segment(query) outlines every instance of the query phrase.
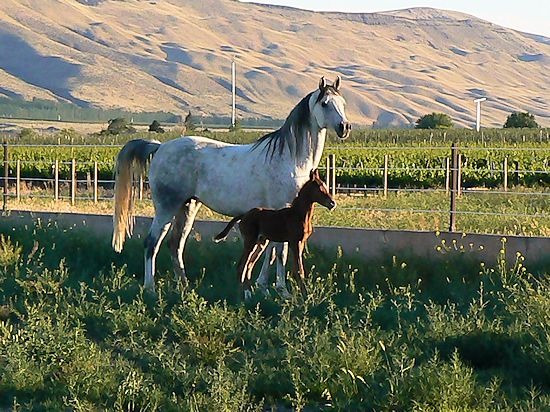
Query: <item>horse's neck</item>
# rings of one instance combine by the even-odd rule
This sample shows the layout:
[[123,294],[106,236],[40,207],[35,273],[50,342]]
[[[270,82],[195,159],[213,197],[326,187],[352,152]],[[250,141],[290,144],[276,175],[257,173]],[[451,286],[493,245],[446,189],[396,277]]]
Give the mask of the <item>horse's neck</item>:
[[298,195],[298,197],[292,202],[291,207],[295,213],[299,216],[299,218],[305,222],[310,221],[313,214],[314,204],[312,201],[305,199]]
[[301,137],[306,142],[303,151],[296,159],[296,167],[303,173],[298,173],[308,175],[311,170],[317,168],[320,162],[323,153],[326,137],[326,129],[320,129],[317,125],[311,124],[307,131],[304,131],[305,135]]

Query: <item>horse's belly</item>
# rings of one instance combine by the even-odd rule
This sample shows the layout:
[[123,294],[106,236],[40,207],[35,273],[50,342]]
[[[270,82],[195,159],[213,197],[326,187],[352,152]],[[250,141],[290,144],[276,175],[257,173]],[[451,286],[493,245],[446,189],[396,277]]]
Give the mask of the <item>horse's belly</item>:
[[296,185],[287,177],[286,179],[279,175],[267,172],[265,166],[260,170],[253,165],[248,165],[243,162],[236,161],[225,167],[218,167],[203,174],[198,182],[197,198],[209,208],[219,213],[230,216],[235,216],[245,213],[254,207],[275,208],[282,208],[292,201],[296,193]]

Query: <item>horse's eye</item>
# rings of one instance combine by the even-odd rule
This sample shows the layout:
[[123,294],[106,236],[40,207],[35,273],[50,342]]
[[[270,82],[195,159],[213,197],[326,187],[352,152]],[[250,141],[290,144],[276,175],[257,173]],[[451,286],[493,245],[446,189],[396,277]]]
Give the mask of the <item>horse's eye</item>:
[[327,101],[323,101],[321,105],[323,106],[321,107],[327,107],[328,103]]

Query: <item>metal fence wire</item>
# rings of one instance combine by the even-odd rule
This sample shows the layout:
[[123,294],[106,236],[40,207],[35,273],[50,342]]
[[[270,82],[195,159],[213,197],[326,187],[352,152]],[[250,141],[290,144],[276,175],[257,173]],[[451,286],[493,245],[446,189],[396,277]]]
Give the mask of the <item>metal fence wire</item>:
[[[472,150],[497,151],[505,152],[522,151],[547,152],[550,158],[550,148],[500,147],[468,147],[458,148],[454,143],[451,147],[435,146],[422,147],[414,146],[363,147],[337,146],[326,148],[334,152],[326,157],[326,163],[321,166],[326,183],[331,193],[352,196],[377,196],[386,199],[390,193],[445,193],[448,207],[428,208],[384,207],[365,207],[355,206],[339,207],[343,211],[358,212],[437,214],[448,215],[450,231],[457,231],[457,216],[470,215],[532,218],[537,219],[550,219],[544,203],[540,213],[519,213],[479,210],[458,210],[458,200],[463,196],[485,195],[506,197],[517,196],[528,196],[546,201],[550,195],[550,190],[543,185],[532,191],[510,185],[515,177],[527,174],[546,176],[550,175],[550,160],[546,161],[544,167],[532,170],[518,167],[509,168],[509,160],[506,156],[502,164],[481,169],[463,163],[463,155]],[[31,148],[54,150],[64,148],[120,148],[122,145],[66,145],[10,144],[3,142],[3,174],[2,179],[4,212],[10,207],[17,208],[17,203],[24,198],[51,199],[56,201],[69,200],[72,206],[78,201],[113,201],[114,178],[105,180],[103,170],[114,170],[114,158],[111,162],[66,160],[26,160],[10,158],[10,149]],[[391,153],[417,149],[447,151],[448,155],[439,167],[406,167],[391,164]],[[338,152],[342,150],[359,150],[385,152],[382,164],[378,167],[347,166],[338,162]],[[423,185],[416,187],[392,185],[392,176],[418,173],[431,172],[440,174],[444,184],[427,186]],[[493,177],[499,175],[501,180],[498,188],[488,190],[483,187],[463,187],[463,174],[477,171],[490,172]],[[339,177],[350,172],[375,173],[380,179],[377,185],[339,183]],[[151,200],[146,178],[141,176],[135,184],[138,201]],[[50,176],[36,176],[22,171],[39,165],[44,170],[52,171]]]

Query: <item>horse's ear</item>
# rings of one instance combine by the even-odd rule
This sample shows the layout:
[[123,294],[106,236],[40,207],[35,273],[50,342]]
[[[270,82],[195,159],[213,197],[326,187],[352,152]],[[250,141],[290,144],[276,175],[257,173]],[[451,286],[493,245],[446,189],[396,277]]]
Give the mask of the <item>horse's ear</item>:
[[327,86],[326,80],[324,76],[322,76],[319,83],[319,88],[322,93],[324,93]]
[[338,92],[340,88],[341,79],[342,78],[338,75],[336,79],[333,84],[333,88]]
[[320,179],[320,177],[318,169],[312,169],[310,172],[310,180]]

